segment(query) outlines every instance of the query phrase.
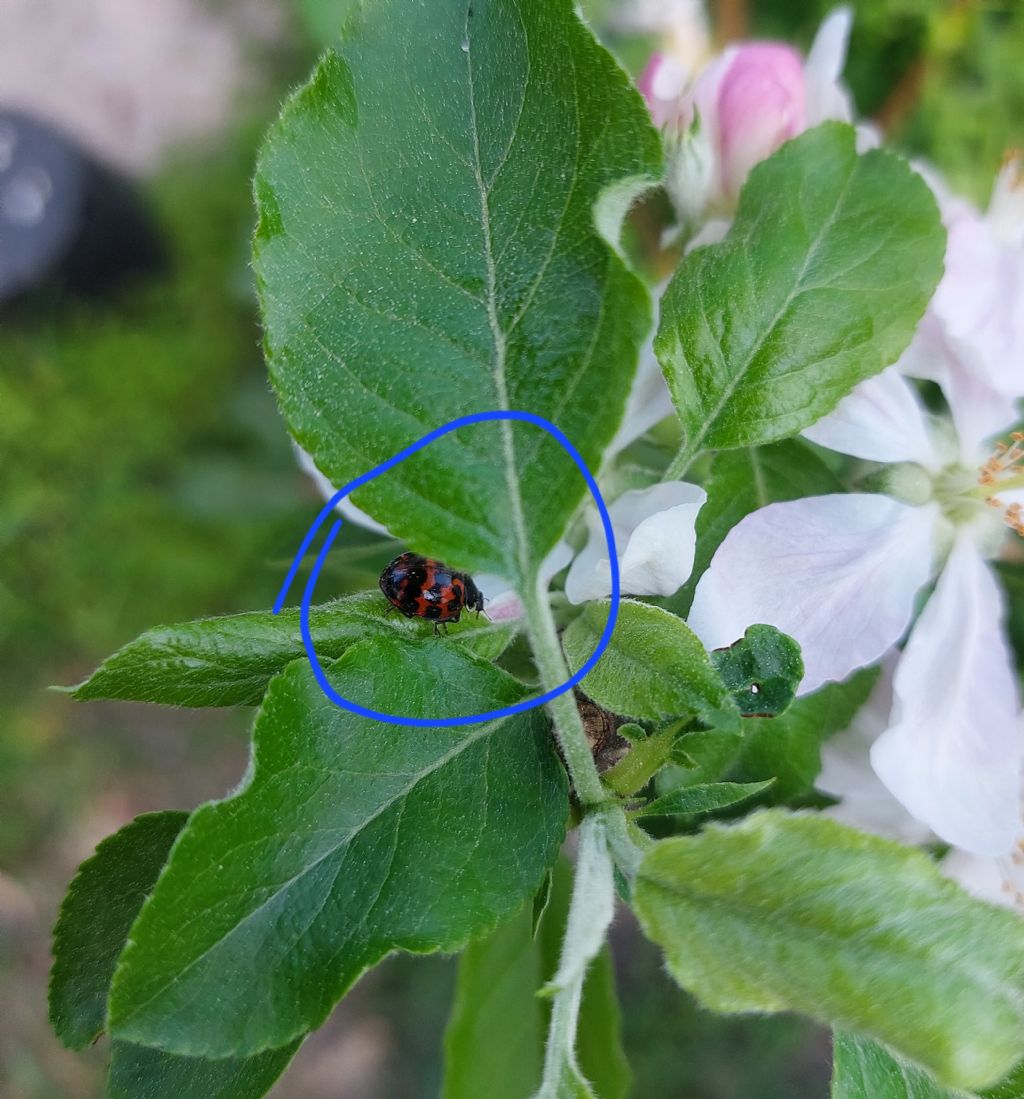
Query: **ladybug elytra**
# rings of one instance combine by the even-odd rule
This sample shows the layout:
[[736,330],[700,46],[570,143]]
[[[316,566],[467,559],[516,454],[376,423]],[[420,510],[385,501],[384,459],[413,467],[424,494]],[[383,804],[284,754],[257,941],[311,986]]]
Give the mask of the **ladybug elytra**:
[[380,576],[380,589],[395,608],[407,617],[420,617],[434,622],[437,633],[437,623],[458,622],[463,609],[483,611],[483,597],[472,578],[438,561],[407,551],[389,563]]

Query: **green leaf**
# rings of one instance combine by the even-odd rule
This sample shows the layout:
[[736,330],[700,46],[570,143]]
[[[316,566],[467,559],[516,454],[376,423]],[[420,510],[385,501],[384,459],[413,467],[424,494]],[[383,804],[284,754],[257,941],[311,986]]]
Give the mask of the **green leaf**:
[[49,990],[49,1018],[60,1040],[70,1049],[84,1049],[106,1030],[107,999],[117,960],[144,900],[152,890],[174,842],[188,818],[188,813],[170,811],[142,815],[99,844],[94,855],[82,864],[65,897],[54,932],[53,951],[54,959]]
[[577,1033],[577,1058],[583,1075],[592,1085],[599,1099],[625,1099],[629,1095],[632,1075],[622,1044],[621,1014],[611,954],[606,944],[591,964],[584,987]]
[[[718,674],[702,644],[681,619],[663,609],[636,601],[622,600],[612,641],[595,667],[581,682],[581,688],[605,709],[624,716],[652,720],[685,715],[697,716],[705,724],[739,728],[738,710],[730,692]],[[610,604],[605,601],[591,601],[565,631],[562,646],[574,672],[583,665],[595,649],[607,619]]]
[[[69,1048],[80,1049],[92,1042],[105,1028],[107,998],[116,963],[132,925],[166,861],[173,844],[189,817],[185,812],[143,814],[99,845],[94,855],[82,864],[63,904],[54,935],[54,963],[50,987],[50,1017],[58,1036]],[[212,1061],[171,1055],[125,1042],[113,1042],[106,1099],[250,1099],[265,1093],[285,1068],[299,1043],[245,1060]]]
[[715,781],[723,776],[738,754],[742,741],[742,732],[738,729],[711,728],[687,733],[676,741],[673,747],[673,759],[686,770],[672,774],[669,789],[680,785],[694,785]]
[[744,716],[774,717],[784,712],[791,703],[804,672],[800,648],[796,641],[771,626],[758,624],[748,628],[743,638],[726,647],[710,652],[711,660]]
[[793,436],[831,410],[856,384],[895,362],[908,343],[941,275],[945,238],[935,200],[921,178],[901,159],[878,148],[858,157],[853,127],[829,122],[794,139],[753,170],[741,195],[737,217],[723,242],[693,251],[681,264],[664,295],[655,347],[684,428],[684,454],[690,458],[703,449],[749,446]]
[[704,814],[739,804],[767,789],[773,782],[769,781],[743,784],[727,782],[680,787],[660,797],[636,811],[633,816],[644,817],[686,814]]
[[1008,605],[1007,624],[1007,632],[1016,658],[1017,668],[1024,672],[1024,564],[1017,562],[993,562],[1004,591]]
[[730,773],[731,778],[744,782],[775,778],[771,793],[773,800],[785,801],[808,792],[821,769],[821,745],[830,736],[848,727],[859,709],[866,702],[877,679],[879,669],[867,669],[857,673],[843,683],[830,683],[811,694],[797,699],[782,716],[770,719],[749,718],[743,721],[744,735],[737,759]]
[[622,760],[603,774],[602,779],[609,789],[623,797],[637,793],[669,759],[680,728],[680,723],[676,723],[649,736],[635,740]]
[[875,1042],[862,1036],[838,1030],[833,1039],[833,1070],[831,1099],[972,1099],[971,1095],[961,1090],[950,1090],[939,1084],[921,1068],[893,1055]]
[[997,1084],[984,1090],[981,1094],[984,1099],[1022,1099],[1024,1095],[1024,1061],[1022,1061],[1002,1080]]
[[[386,725],[351,714],[326,699],[304,660],[273,679],[255,724],[253,760],[243,789],[225,801],[202,806],[193,814],[160,881],[139,916],[113,982],[110,1025],[115,1036],[174,1052],[211,1057],[242,1057],[285,1043],[320,1023],[356,978],[390,951],[452,951],[491,928],[537,889],[561,842],[568,812],[567,781],[543,715],[538,710],[467,727],[436,729]],[[351,647],[328,674],[341,695],[380,711],[429,718],[446,717],[509,705],[523,697],[523,687],[502,671],[452,646],[380,638]]]
[[[71,692],[77,700],[121,699],[197,707],[259,704],[271,678],[296,658],[304,656],[298,609],[289,607],[276,616],[270,612],[251,612],[150,629],[113,655]],[[323,662],[340,656],[350,646],[366,638],[395,636],[412,639],[432,634],[432,624],[396,614],[380,592],[362,592],[310,609],[310,627],[316,650]],[[515,636],[516,623],[495,622],[469,614],[453,625],[439,643],[456,642],[486,660],[496,659]]]
[[1024,1064],[1020,1064],[1000,1083],[976,1093],[944,1087],[921,1068],[899,1057],[867,1038],[847,1032],[837,1032],[834,1036],[834,1064],[831,1099],[979,1099],[1022,1099],[1024,1095]]
[[280,1076],[301,1043],[300,1039],[280,1049],[272,1049],[249,1058],[213,1060],[179,1056],[125,1042],[114,1042],[105,1099],[254,1099],[265,1094]]
[[662,840],[643,858],[635,886],[635,907],[648,936],[664,948],[672,975],[708,1007],[722,1012],[800,1011],[823,1022],[867,1034],[931,1070],[945,1085],[969,1088],[991,1084],[1019,1060],[1024,1030],[1024,922],[1011,912],[977,902],[944,877],[923,853],[859,832],[819,816],[766,809],[732,827],[712,826],[698,835]]
[[470,943],[460,957],[454,1005],[445,1035],[445,1069],[442,1099],[529,1099],[541,1078],[545,1021],[537,991],[544,983],[539,949],[533,935],[531,913],[524,909],[488,936]]
[[[343,484],[454,417],[480,411],[523,409],[555,421],[594,469],[616,429],[650,319],[649,294],[613,246],[630,200],[661,173],[661,146],[640,96],[625,74],[578,19],[570,0],[480,0],[438,3],[374,0],[350,20],[343,44],[325,56],[311,82],[289,102],[261,152],[255,186],[259,215],[254,251],[270,373],[290,430],[334,484]],[[497,572],[512,579],[530,577],[561,534],[586,490],[577,470],[558,445],[533,425],[505,423],[462,428],[355,493],[355,501],[410,544],[461,567]]]
[[[553,870],[549,902],[536,935],[529,905],[487,937],[469,944],[460,959],[455,1001],[445,1038],[445,1076],[441,1099],[530,1099],[540,1082],[550,1002],[536,993],[555,976],[568,910],[573,875],[567,860],[559,859]],[[606,946],[590,966],[585,983],[578,1027],[577,1055],[584,1075],[592,1082],[601,1099],[626,1099],[631,1075],[621,1045],[621,1022],[610,955]]]
[[807,496],[835,494],[846,491],[843,484],[807,443],[799,439],[790,439],[775,444],[720,452],[716,455],[706,484],[707,500],[697,515],[696,528],[697,542],[693,569],[690,578],[679,594],[670,600],[670,608],[685,616],[691,605],[696,585],[728,532],[746,515],[770,503],[792,500]]

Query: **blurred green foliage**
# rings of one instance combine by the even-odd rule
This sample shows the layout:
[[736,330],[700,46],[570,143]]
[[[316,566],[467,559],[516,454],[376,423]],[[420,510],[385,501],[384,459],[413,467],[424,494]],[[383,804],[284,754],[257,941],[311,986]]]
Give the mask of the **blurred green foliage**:
[[[73,682],[108,653],[155,623],[270,604],[280,577],[279,561],[287,556],[317,497],[297,470],[265,379],[247,257],[252,218],[247,184],[261,124],[245,128],[214,155],[179,163],[158,179],[147,196],[171,254],[163,275],[128,285],[109,298],[90,300],[51,296],[6,314],[0,327],[0,707],[6,715],[0,750],[0,865],[17,866],[95,787],[99,773],[128,766],[134,748],[112,736],[97,750],[75,734],[91,717],[43,692],[48,684]],[[243,715],[231,715],[226,725],[241,728]]]
[[0,605],[1,676],[21,682],[37,660],[96,656],[144,626],[173,616],[227,609],[251,599],[267,600],[275,578],[248,572],[294,497],[294,467],[263,378],[245,262],[248,158],[238,154],[180,169],[161,180],[153,195],[157,216],[173,252],[169,274],[101,302],[69,301],[20,313],[5,326],[0,341],[0,547],[4,560]]

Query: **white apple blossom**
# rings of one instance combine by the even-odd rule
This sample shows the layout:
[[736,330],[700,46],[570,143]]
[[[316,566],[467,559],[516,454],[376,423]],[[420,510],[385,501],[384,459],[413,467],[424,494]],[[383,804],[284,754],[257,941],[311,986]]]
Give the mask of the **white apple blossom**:
[[[876,662],[897,646],[911,625],[919,595],[936,574],[939,579],[901,654],[893,678],[893,701],[887,728],[871,747],[871,764],[881,780],[908,811],[948,843],[982,854],[999,855],[1011,849],[1019,830],[1020,710],[1016,679],[1002,625],[1002,595],[986,561],[998,552],[1010,527],[1020,530],[1021,461],[1024,451],[1018,442],[986,456],[981,439],[930,421],[909,383],[894,368],[862,385],[807,434],[818,444],[871,460],[893,463],[887,486],[894,495],[859,493],[808,498],[770,505],[745,517],[726,537],[697,588],[689,623],[710,649],[732,643],[751,623],[766,622],[794,636],[803,648],[806,673],[802,693]],[[960,425],[977,422],[967,403],[988,400],[984,385],[956,389]]]
[[[827,740],[822,749],[822,769],[815,783],[818,789],[839,799],[837,804],[824,810],[825,814],[848,824],[901,842],[917,844],[935,840],[931,830],[911,816],[882,783],[871,768],[869,760],[871,745],[887,728],[892,705],[894,658],[894,653],[883,663],[882,672],[869,698],[846,730]],[[1008,853],[995,857],[979,855],[953,847],[939,863],[942,871],[980,899],[1024,912],[1024,823],[1022,819],[1018,841]]]

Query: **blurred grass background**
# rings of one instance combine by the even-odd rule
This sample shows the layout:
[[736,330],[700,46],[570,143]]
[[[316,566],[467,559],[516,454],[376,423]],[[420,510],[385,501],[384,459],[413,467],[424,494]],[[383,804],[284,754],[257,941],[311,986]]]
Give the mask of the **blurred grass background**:
[[[167,274],[94,302],[51,296],[0,318],[0,902],[0,1098],[85,1099],[100,1094],[103,1045],[83,1057],[61,1051],[44,1021],[48,934],[67,881],[98,840],[144,810],[188,806],[225,793],[245,768],[248,712],[193,712],[127,705],[76,705],[45,687],[76,682],[106,654],[153,624],[270,605],[286,561],[317,503],[311,487],[297,471],[262,368],[247,252],[252,219],[248,188],[257,142],[289,85],[306,73],[324,36],[352,0],[295,0],[273,45],[246,45],[259,76],[214,142],[174,150],[142,187],[171,252]],[[1024,4],[959,0],[859,0],[847,76],[862,112],[882,119],[897,146],[935,162],[959,189],[983,204],[1004,148],[1024,143]],[[810,1099],[827,1094],[827,1036],[794,1020],[721,1021],[700,1012],[663,976],[657,958],[624,919],[615,935],[635,1096],[668,1099]],[[362,983],[305,1049],[275,1094],[300,1099],[417,1099],[438,1094],[441,1034],[452,988],[453,962],[443,959],[392,959]],[[807,45],[830,0],[721,0],[709,13],[719,34],[771,35]],[[376,566],[372,550],[367,560],[334,578],[340,588],[366,586]],[[626,43],[611,32],[608,40],[636,68],[651,43]],[[589,0],[595,26],[607,26],[611,0]]]

